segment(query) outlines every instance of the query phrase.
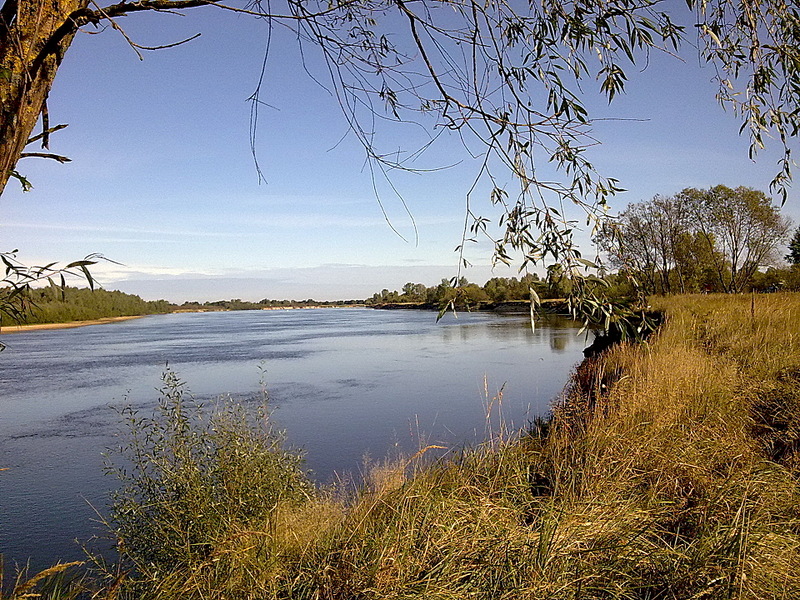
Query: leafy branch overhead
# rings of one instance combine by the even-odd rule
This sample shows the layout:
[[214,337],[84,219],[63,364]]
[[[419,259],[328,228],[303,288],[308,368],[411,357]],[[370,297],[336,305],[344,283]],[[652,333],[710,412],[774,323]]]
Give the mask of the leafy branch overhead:
[[[592,97],[601,96],[610,102],[626,90],[654,51],[679,55],[687,45],[715,68],[720,102],[738,115],[754,156],[773,136],[784,152],[771,189],[785,200],[791,177],[791,143],[800,126],[800,13],[786,0],[686,0],[685,4],[643,0],[532,0],[525,4],[470,0],[290,0],[228,4],[206,0],[144,0],[100,6],[88,0],[5,0],[0,11],[0,66],[4,81],[0,89],[0,191],[10,176],[20,177],[16,167],[40,115],[47,121],[46,98],[60,62],[78,29],[108,23],[138,51],[145,48],[125,34],[121,18],[142,11],[177,12],[204,5],[262,18],[266,32],[279,26],[292,29],[305,57],[315,53],[327,67],[329,89],[338,102],[354,136],[362,143],[374,175],[389,176],[393,170],[417,170],[416,159],[437,137],[449,133],[463,143],[464,156],[480,159],[471,190],[491,188],[491,201],[501,213],[499,233],[494,232],[468,192],[464,238],[459,246],[462,263],[465,242],[485,236],[493,240],[497,262],[519,262],[521,269],[543,261],[559,263],[570,277],[580,279],[587,270],[573,241],[574,227],[563,209],[570,204],[584,209],[590,227],[595,228],[604,216],[608,200],[622,189],[617,179],[597,171],[589,151],[600,142],[593,133]],[[407,122],[424,128],[430,137],[421,148],[404,148],[402,153],[381,150],[381,125],[385,120]],[[257,127],[260,85],[253,96],[252,126]]]
[[[95,280],[89,268],[101,261],[109,261],[100,254],[93,254],[79,260],[63,265],[52,263],[40,266],[26,266],[17,259],[17,251],[0,253],[0,262],[2,262],[3,274],[0,284],[0,315],[7,317],[14,322],[18,323],[24,320],[31,307],[30,291],[33,286],[49,285],[59,290],[62,296],[66,287],[66,277],[77,277],[86,281],[92,290],[95,286]],[[0,343],[0,351],[5,346]]]

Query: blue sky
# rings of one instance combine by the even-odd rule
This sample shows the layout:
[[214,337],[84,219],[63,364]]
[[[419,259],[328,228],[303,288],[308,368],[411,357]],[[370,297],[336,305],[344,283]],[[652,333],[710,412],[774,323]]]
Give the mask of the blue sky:
[[[201,31],[201,37],[183,46],[147,53],[141,62],[120,34],[109,29],[99,34],[80,33],[67,54],[49,101],[51,121],[70,125],[52,137],[51,150],[74,159],[67,165],[29,159],[18,165],[36,187],[24,194],[12,180],[1,199],[4,216],[0,229],[4,249],[20,248],[20,258],[29,264],[75,259],[96,251],[124,265],[99,265],[95,272],[105,287],[175,301],[232,298],[300,298],[333,299],[365,297],[382,288],[397,289],[410,280],[432,285],[455,274],[466,195],[477,165],[465,157],[456,140],[441,139],[418,165],[426,169],[457,163],[453,168],[424,174],[396,174],[393,179],[416,223],[416,233],[404,205],[385,183],[378,183],[382,203],[400,237],[389,228],[377,201],[361,147],[351,135],[334,99],[303,72],[291,37],[276,32],[263,90],[257,151],[267,181],[259,182],[250,151],[248,98],[256,87],[266,38],[263,22],[213,9],[195,9],[184,16],[141,14],[119,20],[131,38],[144,45],[168,44]],[[603,144],[591,150],[591,158],[604,174],[617,177],[628,191],[614,199],[614,211],[657,194],[672,194],[688,186],[745,185],[766,191],[779,154],[767,149],[755,164],[747,158],[747,140],[738,136],[738,122],[715,103],[711,72],[689,54],[684,64],[671,57],[654,55],[646,72],[630,71],[628,92],[609,107],[597,100],[597,115],[621,120],[599,122],[594,130]],[[475,266],[464,274],[480,284],[491,276],[489,244],[469,248],[468,257]],[[419,129],[388,127],[382,139],[385,148],[408,148],[421,139]],[[783,212],[800,223],[797,193],[793,189]],[[586,233],[580,234],[587,255],[593,254]],[[478,193],[486,215],[496,217]],[[501,269],[494,274],[506,276],[515,272]]]

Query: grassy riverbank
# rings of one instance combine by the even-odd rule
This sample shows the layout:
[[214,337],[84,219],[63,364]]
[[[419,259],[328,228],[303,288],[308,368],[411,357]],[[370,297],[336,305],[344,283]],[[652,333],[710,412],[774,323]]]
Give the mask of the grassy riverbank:
[[[600,598],[660,599],[717,598],[800,598],[800,294],[772,294],[755,296],[702,296],[674,298],[653,302],[668,317],[658,334],[645,344],[620,346],[580,367],[552,418],[518,441],[499,435],[479,448],[453,453],[449,460],[426,464],[427,453],[373,469],[363,487],[314,491],[301,481],[292,455],[284,454],[273,431],[245,435],[235,411],[205,430],[187,433],[185,418],[156,436],[150,428],[142,439],[161,439],[176,462],[155,467],[151,458],[144,459],[150,478],[138,500],[150,513],[127,505],[122,548],[141,534],[151,547],[129,547],[126,569],[110,572],[101,597],[333,599]],[[208,453],[201,461],[191,448]]]

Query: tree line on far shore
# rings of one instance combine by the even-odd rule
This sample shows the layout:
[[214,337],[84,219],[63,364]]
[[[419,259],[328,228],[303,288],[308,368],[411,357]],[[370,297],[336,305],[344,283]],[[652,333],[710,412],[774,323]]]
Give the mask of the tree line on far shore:
[[[783,257],[792,224],[763,192],[743,187],[731,188],[720,185],[707,190],[687,189],[671,197],[657,196],[649,201],[632,204],[596,236],[595,241],[605,256],[600,275],[604,277],[606,297],[619,299],[654,294],[800,290],[800,226],[795,232]],[[318,301],[314,300],[273,300],[265,298],[257,302],[235,299],[210,302],[186,302],[178,306],[165,300],[146,301],[138,296],[117,291],[55,286],[29,289],[22,298],[25,324],[53,323],[198,310],[208,311],[364,305],[378,307],[383,305],[402,304],[441,308],[449,305],[473,307],[508,302],[565,298],[571,294],[574,278],[565,273],[561,264],[550,265],[544,277],[530,272],[520,277],[493,277],[482,286],[468,281],[465,277],[445,279],[433,286],[410,282],[405,284],[400,291],[384,289],[365,300]],[[16,314],[0,314],[0,326],[17,325]],[[10,305],[14,288],[0,288],[1,300]]]
[[[138,296],[116,291],[109,291],[102,289],[51,286],[42,288],[31,288],[26,293],[22,324],[39,324],[91,320],[103,318],[168,313],[174,309],[174,305],[165,300],[146,301]],[[21,324],[8,314],[1,314],[0,325],[5,326]],[[7,288],[0,291],[5,294],[11,291]]]
[[464,277],[457,279],[443,279],[437,286],[426,286],[420,283],[406,283],[400,291],[384,289],[365,300],[368,306],[377,306],[389,304],[419,304],[439,307],[447,305],[452,302],[458,305],[473,306],[488,303],[497,303],[519,301],[530,301],[532,289],[540,299],[562,298],[569,293],[570,281],[564,274],[559,265],[549,268],[547,278],[541,278],[535,273],[526,274],[521,277],[495,277],[490,279],[482,286],[470,282]]
[[609,222],[596,238],[599,248],[606,253],[608,266],[616,272],[616,282],[621,293],[630,293],[635,286],[644,294],[662,294],[712,292],[739,293],[752,290],[759,291],[800,290],[800,229],[795,236],[784,264],[782,255],[791,230],[791,223],[763,192],[744,187],[731,188],[719,185],[707,190],[688,188],[673,196],[655,196],[652,200],[631,204],[616,220]]
[[212,301],[202,303],[189,301],[182,304],[174,306],[175,310],[182,311],[204,311],[257,310],[275,308],[299,308],[328,307],[362,305],[365,301],[357,299],[329,301],[319,301],[311,298],[303,300],[288,299],[278,300],[265,298],[256,302],[252,302],[239,299]]
[[[27,291],[24,298],[25,305],[16,313],[24,316],[21,320],[10,314],[0,314],[0,327],[22,324],[41,324],[91,320],[113,317],[159,314],[181,311],[210,311],[255,310],[274,308],[298,308],[322,306],[342,306],[363,304],[363,300],[318,301],[313,299],[297,300],[277,300],[263,299],[257,302],[251,302],[238,299],[222,300],[210,302],[185,302],[179,305],[165,300],[147,301],[138,296],[118,291],[72,287],[49,286],[41,288],[32,288]],[[0,293],[10,294],[13,290],[9,288],[1,288]]]

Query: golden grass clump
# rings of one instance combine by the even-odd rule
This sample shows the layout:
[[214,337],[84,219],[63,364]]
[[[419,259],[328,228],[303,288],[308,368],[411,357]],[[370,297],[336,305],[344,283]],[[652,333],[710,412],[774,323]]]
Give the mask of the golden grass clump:
[[88,591],[84,584],[85,574],[79,571],[79,567],[85,566],[83,561],[76,561],[65,563],[60,562],[53,566],[31,575],[26,567],[18,570],[15,579],[4,595],[3,562],[0,555],[0,598],[7,598],[7,600],[18,600],[34,598],[60,600],[72,600],[79,597]]

